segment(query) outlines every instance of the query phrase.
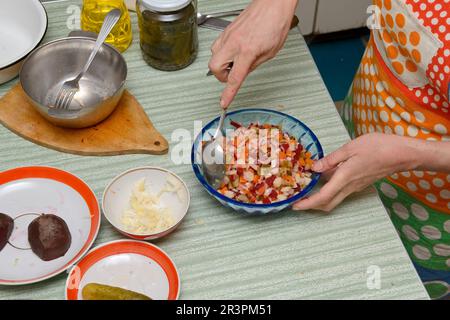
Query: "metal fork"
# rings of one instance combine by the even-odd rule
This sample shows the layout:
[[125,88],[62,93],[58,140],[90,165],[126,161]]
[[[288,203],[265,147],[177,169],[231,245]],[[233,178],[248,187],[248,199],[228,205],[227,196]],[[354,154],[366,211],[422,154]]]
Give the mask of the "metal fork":
[[211,18],[218,18],[232,16],[236,15],[240,15],[241,12],[242,14],[243,9],[238,9],[240,10],[227,11],[223,12],[219,12],[207,14],[202,14],[198,12],[197,15],[197,24],[200,25],[204,23],[207,20]]
[[112,9],[106,16],[103,22],[100,32],[98,36],[93,50],[90,55],[88,60],[83,69],[77,77],[71,80],[65,81],[56,96],[56,99],[54,107],[50,107],[52,111],[59,110],[68,110],[75,95],[79,90],[79,81],[85,74],[89,68],[99,50],[109,34],[120,18],[121,16],[121,11],[118,9]]

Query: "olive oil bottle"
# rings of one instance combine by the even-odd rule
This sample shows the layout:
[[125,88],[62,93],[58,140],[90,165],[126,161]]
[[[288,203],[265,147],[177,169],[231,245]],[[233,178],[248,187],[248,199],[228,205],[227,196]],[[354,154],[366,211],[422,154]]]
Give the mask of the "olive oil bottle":
[[112,45],[120,51],[123,52],[129,47],[132,41],[132,33],[130,15],[123,0],[83,0],[83,6],[81,14],[81,26],[82,30],[99,33],[104,19],[108,12],[113,9],[120,9],[123,14],[111,32],[106,41],[107,43]]

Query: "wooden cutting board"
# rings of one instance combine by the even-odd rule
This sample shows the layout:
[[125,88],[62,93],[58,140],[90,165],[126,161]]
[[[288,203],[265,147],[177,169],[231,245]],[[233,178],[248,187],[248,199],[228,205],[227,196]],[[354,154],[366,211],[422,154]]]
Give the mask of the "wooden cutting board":
[[169,145],[166,140],[155,128],[142,107],[133,95],[126,90],[116,109],[107,119],[95,126],[83,129],[71,129],[58,127],[50,123],[39,115],[28,101],[19,83],[9,91],[0,101],[0,122],[7,128],[20,136],[37,144],[63,152],[81,155],[104,156],[142,153],[147,154],[164,154],[168,152]]

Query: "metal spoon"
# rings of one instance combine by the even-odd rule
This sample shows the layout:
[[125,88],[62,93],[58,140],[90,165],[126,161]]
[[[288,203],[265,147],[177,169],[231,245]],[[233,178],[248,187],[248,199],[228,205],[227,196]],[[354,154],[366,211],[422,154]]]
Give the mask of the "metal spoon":
[[205,143],[202,150],[202,165],[203,173],[206,179],[210,185],[217,189],[219,188],[222,182],[225,175],[225,156],[222,144],[222,139],[217,139],[223,137],[223,129],[224,121],[226,117],[226,109],[222,109],[222,114],[221,114],[217,130],[211,140]]
[[210,18],[215,18],[226,17],[231,16],[238,15],[244,10],[242,9],[238,10],[237,10],[222,12],[220,12],[208,14],[201,14],[199,11],[197,14],[197,25],[200,25]]

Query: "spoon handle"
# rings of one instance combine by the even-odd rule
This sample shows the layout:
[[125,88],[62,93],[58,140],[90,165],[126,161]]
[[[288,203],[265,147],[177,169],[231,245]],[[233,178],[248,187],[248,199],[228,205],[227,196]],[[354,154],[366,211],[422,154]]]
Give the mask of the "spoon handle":
[[89,68],[96,55],[109,34],[120,18],[121,16],[121,11],[118,9],[112,9],[106,16],[104,20],[93,50],[90,55],[88,60],[82,71],[77,78],[82,78]]
[[219,134],[222,134],[223,129],[224,121],[226,117],[226,109],[222,109],[222,111],[219,122],[218,127],[213,139],[215,139],[214,140],[218,138]]
[[207,18],[218,18],[232,16],[236,15],[240,15],[241,12],[242,14],[243,9],[239,9],[241,10],[235,10],[231,11],[221,12],[207,14]]

